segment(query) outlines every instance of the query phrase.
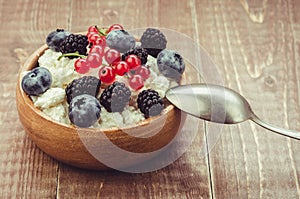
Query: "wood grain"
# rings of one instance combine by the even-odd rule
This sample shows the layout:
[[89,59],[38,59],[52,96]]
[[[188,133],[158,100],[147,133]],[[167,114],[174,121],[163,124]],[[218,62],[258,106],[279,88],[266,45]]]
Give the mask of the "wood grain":
[[[300,66],[300,2],[295,0],[281,0],[277,1],[265,0],[184,0],[165,1],[161,0],[92,1],[70,0],[62,1],[14,0],[8,1],[0,0],[0,59],[4,61],[0,62],[0,147],[0,198],[184,198],[300,198],[300,146],[299,142],[274,134],[249,122],[224,127],[216,142],[211,143],[210,137],[217,134],[208,135],[207,147],[212,149],[206,158],[199,157],[204,128],[199,128],[199,133],[187,152],[178,160],[169,166],[154,172],[139,174],[133,174],[118,172],[95,172],[78,169],[59,163],[42,152],[35,145],[26,135],[19,121],[16,109],[15,96],[16,81],[20,63],[30,54],[45,42],[46,34],[59,27],[75,32],[86,30],[89,25],[96,24],[106,26],[113,23],[120,23],[129,29],[149,26],[169,28],[186,34],[204,47],[217,65],[225,85],[243,94],[249,101],[257,115],[265,120],[282,127],[300,130],[299,92],[300,84],[299,76]],[[213,124],[206,123],[206,133],[212,133],[209,129]]]
[[[36,6],[41,4],[32,4],[27,1],[16,1],[12,2],[4,1],[0,1],[1,16],[0,20],[1,28],[0,34],[1,38],[0,56],[1,60],[6,60],[1,63],[0,70],[0,90],[1,94],[0,115],[0,132],[1,136],[0,147],[0,174],[1,178],[0,187],[0,198],[55,198],[57,182],[57,172],[58,166],[57,162],[39,150],[27,136],[24,131],[19,121],[18,116],[16,111],[15,94],[17,75],[20,63],[25,60],[23,58],[40,45],[43,41],[36,38],[44,38],[43,31],[40,27],[36,27],[37,23],[40,26],[43,18],[37,16],[42,13]],[[48,16],[54,19],[59,16],[53,16],[50,11]]]
[[[203,22],[199,24],[199,29],[209,29],[209,20],[213,16],[216,31],[212,31],[201,38],[201,42],[208,50],[224,75],[225,85],[234,89],[244,95],[250,102],[255,112],[262,118],[276,125],[288,128],[299,129],[299,116],[298,85],[297,70],[299,70],[298,53],[294,47],[297,42],[294,38],[297,33],[293,31],[291,24],[296,25],[292,20],[297,8],[288,1],[275,2],[271,1],[229,1],[222,3],[218,1],[205,1],[206,8],[197,5],[199,13],[204,12],[198,19]],[[214,198],[299,198],[299,161],[296,154],[299,150],[299,142],[276,135],[249,122],[224,128],[216,146],[210,154],[210,164],[212,173],[213,193]]]

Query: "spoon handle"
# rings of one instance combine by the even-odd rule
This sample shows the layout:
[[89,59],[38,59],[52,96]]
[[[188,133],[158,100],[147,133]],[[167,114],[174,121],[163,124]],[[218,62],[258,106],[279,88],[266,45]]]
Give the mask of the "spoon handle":
[[255,115],[254,114],[251,118],[252,121],[261,126],[276,133],[293,138],[299,140],[300,140],[300,132],[292,130],[285,129],[278,127],[274,126],[263,121]]

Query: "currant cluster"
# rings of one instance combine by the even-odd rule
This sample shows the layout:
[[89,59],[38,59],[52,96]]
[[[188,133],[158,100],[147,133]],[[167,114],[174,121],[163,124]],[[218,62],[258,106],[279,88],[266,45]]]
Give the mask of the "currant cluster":
[[[101,81],[106,84],[112,84],[115,80],[116,76],[124,76],[128,78],[128,84],[133,90],[137,90],[141,89],[144,85],[144,81],[149,78],[150,74],[150,70],[146,66],[142,65],[141,60],[137,55],[133,54],[126,54],[126,56],[123,60],[121,53],[117,50],[109,46],[106,41],[106,36],[112,31],[119,30],[123,30],[122,25],[118,24],[112,24],[107,30],[103,29],[100,29],[96,26],[90,26],[86,35],[90,44],[90,49],[88,53],[87,57],[82,56],[76,60],[74,66],[76,71],[81,74],[86,74],[92,68],[99,68],[98,76]],[[102,65],[104,59],[108,65]],[[123,36],[117,35],[118,39]],[[123,31],[121,34],[125,34]],[[125,36],[128,37],[128,35]]]
[[97,68],[101,66],[102,64],[104,54],[104,50],[106,46],[106,38],[104,33],[95,26],[88,27],[88,31],[87,35],[88,41],[91,45],[91,47],[88,53],[88,57],[82,57],[76,60],[74,65],[75,69],[78,73],[83,74],[87,73],[91,68]]
[[128,79],[128,83],[130,87],[134,90],[138,90],[144,86],[144,81],[149,78],[150,74],[150,70],[145,66],[141,65],[141,60],[135,55],[128,55],[124,61],[121,60],[121,53],[114,49],[108,49],[105,54],[105,57],[104,55],[106,62],[110,65],[101,67],[99,71],[99,77],[101,81],[107,84],[110,84],[114,82],[117,75],[120,76],[125,76],[130,79]]

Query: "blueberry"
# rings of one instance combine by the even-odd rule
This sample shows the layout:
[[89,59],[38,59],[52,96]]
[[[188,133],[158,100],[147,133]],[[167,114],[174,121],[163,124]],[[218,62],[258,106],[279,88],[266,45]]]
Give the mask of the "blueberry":
[[180,78],[183,73],[185,69],[185,64],[181,55],[177,52],[173,50],[169,50],[165,49],[166,50],[162,50],[158,55],[157,60],[157,64],[160,72],[165,76],[169,78],[177,79]]
[[126,31],[124,30],[116,30],[109,32],[109,33],[106,38],[106,42],[109,47],[117,50],[122,53],[124,53],[129,50],[133,48],[135,45],[135,38]]
[[23,77],[21,85],[22,85],[22,88],[26,94],[33,96],[37,96],[43,93],[50,88],[50,87],[52,83],[52,76],[50,72],[47,68],[42,67],[39,67],[35,68],[29,72]]
[[89,127],[92,125],[99,119],[101,110],[100,104],[98,100],[93,96],[87,94],[84,94],[77,96],[72,99],[69,105],[69,113],[68,113],[70,121],[76,126],[86,128],[84,127]]
[[49,48],[50,49],[54,51],[59,52],[59,48],[61,43],[67,36],[71,34],[71,33],[62,29],[56,29],[58,30],[52,32],[47,36],[46,41],[46,42]]

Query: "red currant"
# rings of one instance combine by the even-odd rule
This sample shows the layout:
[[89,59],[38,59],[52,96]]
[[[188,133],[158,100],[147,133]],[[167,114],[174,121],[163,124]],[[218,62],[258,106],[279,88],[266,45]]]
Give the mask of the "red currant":
[[84,74],[88,72],[90,68],[86,60],[87,59],[80,58],[76,60],[74,64],[74,65],[76,72],[81,73],[79,74]]
[[99,54],[95,53],[89,53],[89,56],[88,54],[86,61],[87,59],[87,62],[91,68],[97,68],[102,65],[102,58]]
[[136,75],[131,76],[129,80],[129,85],[133,90],[137,90],[141,89],[144,85],[144,81],[142,77],[140,76],[142,75],[138,75],[134,74]]
[[94,32],[88,32],[86,35],[88,38],[92,35],[96,33]]
[[121,54],[120,53],[120,52],[114,49],[110,49],[106,51],[105,56],[105,60],[106,60],[108,64],[113,64],[111,63],[116,62],[120,61]]
[[90,54],[91,53],[95,53],[101,56],[102,58],[104,55],[104,48],[100,45],[93,45],[90,50],[89,53]]
[[129,66],[130,70],[134,70],[138,68],[141,64],[141,60],[135,55],[131,54],[133,55],[129,55],[127,56],[125,61],[126,61]]
[[113,30],[123,30],[124,29],[122,25],[118,24],[112,24],[109,28],[106,33],[108,33],[112,31]]
[[127,63],[124,61],[118,61],[120,62],[115,62],[113,65],[114,70],[117,75],[122,76],[129,71],[129,67]]
[[109,84],[113,83],[115,79],[115,73],[113,69],[114,68],[112,68],[108,66],[103,66],[105,67],[102,67],[99,71],[98,75],[100,80],[104,83]]
[[100,35],[96,33],[88,33],[87,38],[88,36],[88,41],[92,43],[96,43],[94,42],[100,38]]
[[142,66],[138,68],[135,72],[135,74],[137,74],[141,76],[144,80],[148,79],[150,76],[150,71],[146,66]]
[[96,27],[97,26],[90,26],[88,29],[88,33],[92,33],[93,32],[98,33],[98,31]]
[[106,37],[104,36],[100,36],[100,37],[96,39],[93,43],[93,45],[101,45],[103,47],[107,46],[106,45]]

